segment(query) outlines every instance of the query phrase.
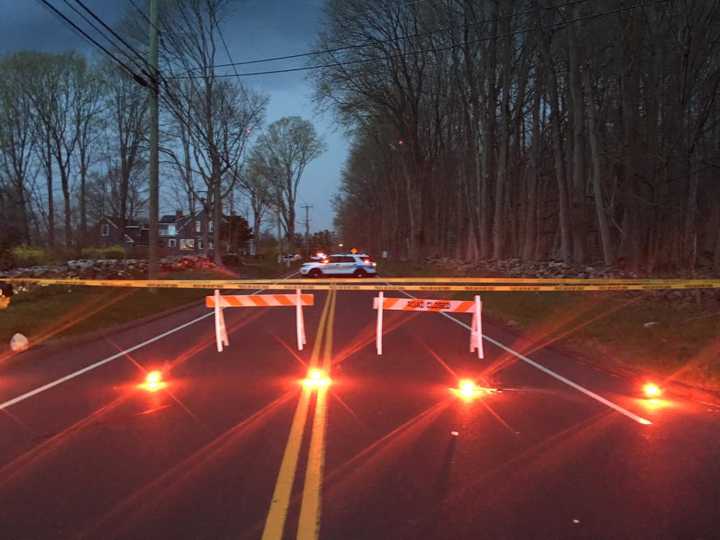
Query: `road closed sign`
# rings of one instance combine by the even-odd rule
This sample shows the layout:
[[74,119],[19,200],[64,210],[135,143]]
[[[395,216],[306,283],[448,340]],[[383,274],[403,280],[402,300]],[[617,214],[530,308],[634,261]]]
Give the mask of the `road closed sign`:
[[[392,298],[387,297],[382,299],[384,310],[411,311],[451,312],[466,313],[473,313],[475,301],[462,301],[429,299],[414,299]],[[374,298],[374,309],[378,308],[379,298]]]
[[399,298],[385,297],[381,290],[373,300],[373,307],[377,312],[376,337],[376,347],[378,355],[382,355],[383,319],[383,311],[418,311],[442,313],[446,312],[457,313],[468,313],[473,315],[470,328],[470,353],[477,351],[478,358],[484,358],[482,339],[482,304],[479,294],[471,301],[447,300],[437,299]]

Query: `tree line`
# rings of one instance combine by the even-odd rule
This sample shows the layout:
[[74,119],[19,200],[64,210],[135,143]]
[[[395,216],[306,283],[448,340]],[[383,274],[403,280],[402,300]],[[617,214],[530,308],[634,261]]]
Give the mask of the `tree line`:
[[413,258],[436,254],[470,260],[513,258],[528,260],[559,259],[569,263],[605,262],[643,271],[688,270],[711,266],[720,272],[720,110],[717,105],[720,82],[720,5],[717,0],[613,0],[579,1],[449,0],[445,2],[388,2],[377,0],[329,0],[317,46],[324,52],[314,77],[318,103],[331,107],[354,138],[336,199],[336,225],[340,237],[356,244]]
[[[74,250],[93,242],[87,231],[103,214],[116,217],[120,226],[147,216],[149,91],[158,90],[161,109],[161,186],[167,203],[193,213],[204,210],[219,224],[222,216],[246,206],[254,231],[258,233],[269,212],[277,213],[288,238],[294,238],[296,193],[306,165],[323,151],[323,144],[310,122],[298,117],[283,118],[264,128],[268,96],[218,72],[217,63],[229,52],[220,28],[232,11],[229,0],[168,0],[161,2],[161,23],[160,75],[155,79],[147,62],[148,18],[141,12],[129,11],[112,32],[115,38],[114,59],[100,54],[17,52],[0,57],[0,214],[3,220],[0,242],[6,246],[24,243]],[[220,245],[220,226],[203,243],[206,252],[210,244]],[[221,250],[214,250],[219,263]]]

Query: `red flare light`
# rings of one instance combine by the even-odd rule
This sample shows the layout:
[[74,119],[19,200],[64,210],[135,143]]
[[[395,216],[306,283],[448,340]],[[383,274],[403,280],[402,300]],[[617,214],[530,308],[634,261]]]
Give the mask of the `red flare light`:
[[313,389],[323,388],[329,386],[332,382],[328,375],[323,370],[315,368],[311,368],[308,373],[307,377],[303,379],[302,383],[306,388]]
[[496,392],[497,389],[478,386],[472,379],[461,379],[458,384],[458,388],[451,388],[451,392],[461,399],[466,402],[470,402],[482,396]]
[[657,398],[661,396],[663,392],[661,388],[657,384],[650,382],[648,382],[643,385],[642,391],[646,398]]
[[153,393],[167,387],[167,383],[163,379],[162,372],[158,370],[154,370],[147,373],[144,382],[139,385],[139,389],[140,388],[149,392]]

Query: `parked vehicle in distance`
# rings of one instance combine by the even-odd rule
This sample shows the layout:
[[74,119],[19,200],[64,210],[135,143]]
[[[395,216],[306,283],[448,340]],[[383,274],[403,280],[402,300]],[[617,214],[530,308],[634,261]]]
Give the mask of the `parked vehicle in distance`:
[[317,261],[307,262],[302,265],[299,272],[304,276],[314,278],[325,276],[360,277],[374,277],[377,275],[376,264],[367,254],[357,254],[348,253],[344,254],[334,254],[324,259]]
[[286,254],[278,256],[278,262],[285,263],[290,263],[300,261],[302,260],[302,256],[299,254]]

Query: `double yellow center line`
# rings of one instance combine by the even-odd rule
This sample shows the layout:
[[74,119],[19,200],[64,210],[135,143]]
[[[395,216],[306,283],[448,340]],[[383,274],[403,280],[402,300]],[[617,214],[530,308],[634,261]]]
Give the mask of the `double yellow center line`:
[[[325,442],[327,418],[327,386],[320,386],[317,390],[317,397],[312,426],[312,431],[299,518],[297,536],[297,540],[314,540],[319,537],[321,509],[322,483],[325,455]],[[263,533],[262,540],[282,540],[304,433],[313,392],[311,388],[303,387],[294,415],[287,444],[284,453],[274,490]],[[330,375],[336,296],[335,290],[331,290],[328,294],[321,316],[316,340],[313,347],[309,368],[322,368],[328,376]]]

